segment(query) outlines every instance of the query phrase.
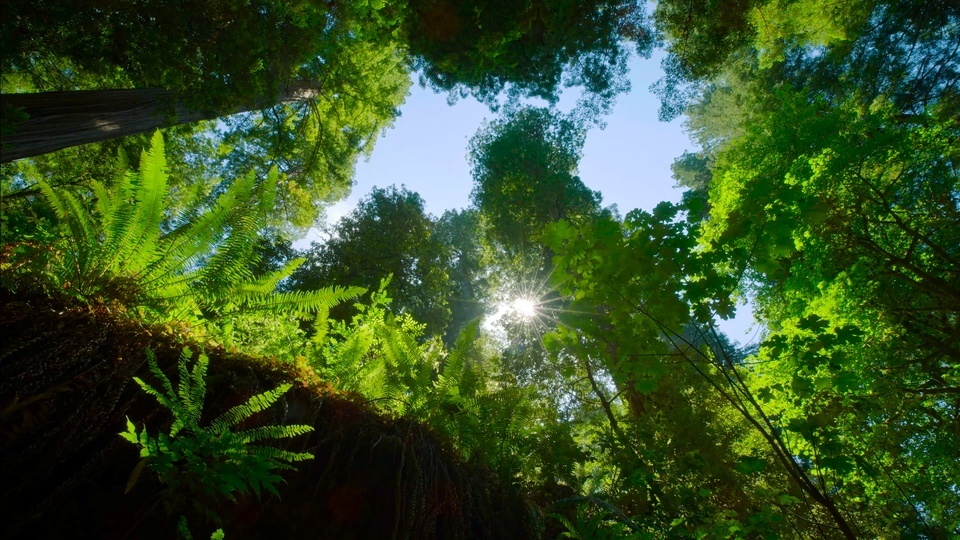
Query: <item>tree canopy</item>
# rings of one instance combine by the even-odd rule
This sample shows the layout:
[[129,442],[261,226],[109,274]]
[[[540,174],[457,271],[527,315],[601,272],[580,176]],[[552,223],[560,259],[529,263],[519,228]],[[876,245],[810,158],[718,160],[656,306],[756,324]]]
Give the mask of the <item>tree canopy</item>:
[[574,118],[569,118],[547,109],[525,107],[506,112],[505,116],[483,126],[471,140],[469,153],[475,185],[471,195],[474,203],[489,223],[492,236],[513,254],[534,246],[546,225],[560,219],[584,219],[598,210],[600,195],[587,188],[575,174],[586,135],[585,127]]
[[[623,1],[212,2],[185,13],[160,0],[138,4],[13,2],[2,11],[4,145],[55,138],[82,124],[58,123],[61,113],[95,126],[109,114],[138,116],[131,135],[20,159],[1,167],[0,296],[11,336],[0,352],[3,484],[13,489],[17,518],[3,524],[5,537],[131,536],[172,533],[362,536],[409,538],[821,538],[946,539],[960,536],[960,36],[960,11],[954,2],[759,0],[663,0],[654,7]],[[291,244],[330,202],[347,196],[356,161],[398,115],[414,69],[435,89],[479,98],[496,109],[467,144],[473,182],[470,207],[429,215],[423,195],[402,187],[375,188],[301,252]],[[681,116],[695,148],[676,158],[672,171],[683,197],[626,213],[607,207],[578,170],[588,132],[600,127],[624,81],[627,47],[646,53],[657,39],[665,47],[664,78],[656,84],[663,119]],[[720,329],[747,302],[754,307],[756,339],[739,344]],[[555,106],[565,84],[585,89],[571,112]],[[141,449],[119,455],[118,434]],[[285,498],[245,496],[262,487]],[[139,386],[157,403],[130,395]]]
[[359,203],[355,210],[338,221],[329,232],[330,238],[324,242],[315,242],[303,255],[306,261],[294,274],[291,286],[299,290],[310,290],[334,284],[347,283],[375,291],[383,280],[391,279],[386,290],[393,300],[392,307],[399,313],[407,313],[426,325],[430,334],[442,333],[449,321],[450,311],[446,304],[453,289],[447,274],[451,255],[447,245],[434,236],[435,222],[424,210],[424,202],[418,194],[401,187],[392,186],[384,189],[375,189]]

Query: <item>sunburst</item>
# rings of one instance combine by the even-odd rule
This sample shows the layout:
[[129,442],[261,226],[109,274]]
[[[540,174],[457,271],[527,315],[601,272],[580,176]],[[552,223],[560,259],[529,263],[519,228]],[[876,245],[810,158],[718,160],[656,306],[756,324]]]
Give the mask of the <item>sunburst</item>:
[[511,302],[510,306],[514,313],[515,313],[524,319],[530,319],[535,317],[539,314],[537,309],[538,304],[537,300],[525,297],[517,297]]
[[537,270],[528,275],[513,279],[506,279],[495,301],[495,310],[484,322],[484,327],[492,334],[498,337],[505,343],[511,343],[524,338],[541,341],[544,334],[552,330],[553,325],[559,323],[556,316],[560,310],[555,307],[557,303],[562,301],[548,285],[550,274],[542,275]]

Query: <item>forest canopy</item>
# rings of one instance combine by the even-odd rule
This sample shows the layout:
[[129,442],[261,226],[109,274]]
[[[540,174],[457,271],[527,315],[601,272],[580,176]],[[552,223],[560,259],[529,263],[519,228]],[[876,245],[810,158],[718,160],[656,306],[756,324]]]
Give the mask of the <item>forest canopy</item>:
[[[890,538],[948,539],[960,536],[960,12],[956,2],[763,0],[547,1],[374,0],[363,2],[14,2],[0,14],[2,105],[0,297],[10,310],[0,355],[4,500],[16,501],[17,517],[4,525],[4,536],[184,537],[387,535],[400,538]],[[324,210],[350,193],[358,159],[373,154],[416,80],[451,100],[472,95],[491,109],[465,149],[473,183],[468,207],[431,215],[421,194],[400,185],[374,189],[340,220],[324,224]],[[660,119],[681,118],[694,148],[676,157],[671,171],[682,198],[620,214],[579,170],[586,140],[628,91],[627,60],[662,50],[662,78],[649,89],[661,100]],[[720,329],[749,300],[757,338],[740,344]],[[571,111],[557,107],[563,88],[576,88],[580,97]],[[313,225],[322,231],[305,250],[293,245]],[[658,182],[637,162],[635,189]],[[121,505],[114,520],[96,504]]]

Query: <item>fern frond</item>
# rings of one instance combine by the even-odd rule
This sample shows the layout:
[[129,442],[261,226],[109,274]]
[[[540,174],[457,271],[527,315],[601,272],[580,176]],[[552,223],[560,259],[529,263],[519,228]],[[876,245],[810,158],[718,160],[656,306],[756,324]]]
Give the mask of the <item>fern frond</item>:
[[[193,366],[192,375],[187,365],[192,356],[192,352],[188,347],[184,347],[178,359],[177,367],[179,374],[179,380],[177,394],[169,393],[171,401],[177,402],[180,410],[174,411],[174,421],[170,430],[170,437],[175,436],[179,431],[186,429],[191,432],[197,428],[200,418],[203,405],[203,397],[205,393],[205,377],[208,358],[202,352]],[[195,398],[199,392],[199,399]]]
[[174,404],[176,395],[173,389],[172,383],[170,381],[158,366],[154,353],[150,349],[146,349],[146,354],[150,371],[160,380],[165,393],[160,392],[137,377],[133,378],[144,391],[153,396],[164,406],[172,410],[179,409],[179,405]]
[[274,166],[269,169],[266,180],[260,186],[260,192],[258,210],[265,220],[267,215],[274,210],[277,191],[277,186],[279,179],[278,167]]
[[443,365],[443,371],[439,374],[435,385],[436,393],[440,396],[446,396],[452,393],[459,394],[454,391],[462,380],[465,369],[465,354],[473,345],[479,333],[479,320],[470,323],[460,332]]
[[[305,453],[292,452],[268,446],[255,445],[248,448],[251,454],[281,461],[294,462],[309,460],[315,458],[312,454],[304,452]],[[291,426],[283,426],[286,427],[293,427]]]
[[120,184],[116,189],[117,196],[114,201],[115,205],[110,211],[108,220],[109,227],[104,228],[103,252],[108,256],[100,262],[101,274],[114,271],[119,262],[123,262],[131,250],[132,238],[137,234],[135,222],[138,202],[135,197],[136,191],[135,187],[139,179],[136,173],[129,171],[122,176]]
[[334,286],[312,291],[296,291],[259,296],[247,296],[240,311],[246,312],[265,311],[277,314],[301,314],[316,313],[323,309],[328,310],[346,300],[353,299],[367,291],[363,288],[357,287],[348,287]]
[[[226,191],[217,198],[211,208],[172,233],[165,238],[164,255],[163,259],[155,261],[155,265],[165,266],[169,268],[177,269],[179,274],[195,270],[196,264],[214,248],[227,234],[227,226],[248,203],[253,195],[254,178],[251,174],[235,180]],[[150,275],[161,279],[169,273],[161,269],[155,270],[151,267]]]
[[185,411],[190,411],[192,407],[192,400],[193,394],[191,390],[191,382],[192,382],[186,361],[184,361],[184,356],[189,358],[190,354],[189,349],[185,348],[182,352],[177,365],[179,376],[178,395],[181,405]]
[[329,328],[329,309],[322,306],[318,308],[313,324],[313,327],[315,332],[312,341],[314,344],[321,345],[325,344]]
[[163,138],[159,130],[154,133],[149,150],[145,150],[142,154],[139,174],[135,185],[134,200],[135,211],[129,238],[122,247],[129,246],[129,250],[123,250],[125,256],[134,251],[137,255],[155,250],[160,231],[160,226],[163,220],[168,192],[167,184],[166,163]]
[[92,181],[91,185],[96,201],[96,208],[99,215],[102,227],[107,228],[110,226],[110,221],[112,210],[116,205],[115,198],[113,191],[106,188],[100,181]]
[[360,391],[363,386],[363,382],[370,374],[371,365],[363,363],[375,343],[374,334],[369,327],[360,327],[348,334],[343,341],[323,356],[327,365],[318,367],[324,368],[330,379],[338,379],[340,388],[350,391]]
[[154,397],[163,406],[171,410],[179,410],[179,406],[175,401],[171,401],[167,396],[150,385],[138,377],[133,377],[133,379],[141,388],[146,393]]
[[218,299],[226,296],[226,291],[233,289],[237,283],[242,283],[251,279],[252,275],[249,264],[253,259],[253,254],[259,227],[257,220],[248,215],[241,215],[232,225],[232,229],[229,236],[218,246],[213,256],[208,259],[199,272],[197,285],[212,305]]
[[[190,397],[190,403],[188,409],[190,416],[189,421],[194,425],[198,425],[201,417],[206,391],[206,376],[209,359],[206,354],[200,353],[197,360],[194,364],[192,371],[188,378],[191,382],[189,395]],[[181,358],[189,358],[192,354],[189,348],[184,348]]]
[[65,190],[61,192],[52,188],[44,179],[38,177],[37,184],[42,194],[54,210],[56,217],[67,224],[76,240],[85,244],[91,242],[95,236],[94,228],[89,220],[88,212],[72,193]]
[[272,425],[255,428],[234,433],[239,440],[245,443],[249,443],[258,442],[267,439],[290,438],[314,431],[313,426],[303,425]]
[[286,392],[293,386],[287,382],[274,389],[251,397],[246,403],[234,407],[230,409],[218,418],[211,424],[210,429],[217,434],[225,432],[228,428],[237,424],[247,418],[270,407],[274,403]]
[[72,245],[73,264],[66,265],[73,271],[75,279],[82,279],[86,274],[91,261],[100,253],[98,237],[99,230],[90,218],[89,213],[80,201],[71,192],[54,190],[44,179],[38,178],[37,183],[41,193],[53,209],[55,214],[61,222],[65,224],[70,232],[69,241]]
[[276,289],[279,282],[288,277],[301,265],[305,262],[306,258],[296,258],[285,264],[284,267],[276,271],[268,273],[249,282],[243,283],[236,291],[241,294],[258,295],[267,295],[273,293]]

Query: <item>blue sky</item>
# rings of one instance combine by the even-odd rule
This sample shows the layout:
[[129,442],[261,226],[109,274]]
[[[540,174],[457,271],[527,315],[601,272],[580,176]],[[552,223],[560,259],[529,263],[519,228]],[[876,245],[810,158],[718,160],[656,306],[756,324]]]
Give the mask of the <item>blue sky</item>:
[[[421,195],[429,213],[438,216],[445,210],[468,206],[472,182],[467,157],[468,142],[484,120],[494,118],[496,114],[472,98],[460,99],[453,105],[448,104],[446,94],[438,94],[414,84],[395,124],[382,135],[369,159],[358,162],[352,195],[327,210],[327,222],[333,222],[354,208],[359,200],[375,186],[403,185]],[[669,167],[675,158],[693,147],[683,129],[682,118],[669,123],[657,121],[658,99],[649,90],[649,86],[661,77],[660,55],[650,59],[634,58],[630,65],[631,92],[620,97],[603,130],[593,129],[587,136],[579,169],[579,177],[590,189],[602,192],[604,206],[616,204],[623,215],[635,208],[650,209],[663,200],[678,201],[682,191],[675,188]],[[732,338],[744,341],[744,333],[752,318],[745,312],[734,324],[726,323],[721,326]],[[569,91],[561,97],[559,108],[566,109],[575,102],[576,91]],[[295,246],[303,248],[319,236],[319,230],[314,229]]]
[[[440,215],[445,209],[461,208],[468,205],[472,182],[466,157],[468,141],[484,121],[496,115],[472,98],[460,99],[452,106],[448,104],[446,94],[439,94],[415,84],[401,110],[401,117],[382,135],[369,159],[358,163],[353,190],[349,198],[328,209],[328,219],[334,221],[356,206],[357,201],[369,192],[373,186],[404,185],[423,196],[429,213]],[[662,200],[679,200],[680,190],[674,189],[669,167],[675,157],[691,147],[680,120],[665,124],[657,120],[658,100],[647,88],[661,76],[658,57],[646,60],[635,58],[631,63],[632,92],[621,96],[604,130],[594,129],[588,135],[580,166],[580,177],[591,189],[602,191],[605,205],[616,203],[624,214],[634,208],[650,209]],[[569,89],[561,98],[560,109],[575,101]]]

